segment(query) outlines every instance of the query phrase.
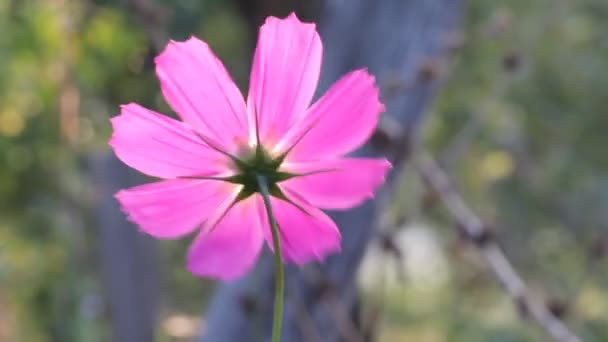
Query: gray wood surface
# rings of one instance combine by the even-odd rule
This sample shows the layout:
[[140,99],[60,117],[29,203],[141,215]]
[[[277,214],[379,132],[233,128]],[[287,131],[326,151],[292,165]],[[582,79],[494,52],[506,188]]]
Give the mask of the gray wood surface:
[[144,342],[153,341],[157,322],[158,305],[160,297],[159,284],[159,265],[156,244],[151,237],[141,233],[137,227],[126,220],[114,196],[118,190],[142,183],[143,177],[116,159],[109,150],[92,155],[88,160],[99,201],[96,206],[100,262],[105,292],[112,324],[112,342]]
[[[383,95],[388,115],[406,129],[409,135],[413,136],[437,88],[437,79],[424,77],[428,72],[428,63],[444,56],[463,13],[464,0],[327,0],[323,7],[320,24],[320,30],[324,45],[324,61],[320,90],[327,89],[330,84],[347,72],[362,67],[367,67],[383,88]],[[373,241],[376,206],[373,201],[349,211],[330,213],[343,232],[343,253],[329,258],[323,266],[310,265],[300,269],[288,267],[287,294],[282,342],[308,341],[362,341],[367,339],[360,333],[357,317],[358,296],[354,281],[356,273],[367,246]],[[199,341],[212,342],[269,341],[272,315],[273,275],[272,257],[266,253],[261,259],[255,271],[241,280],[219,286],[205,316],[207,329]],[[365,146],[353,155],[372,156],[379,155],[369,146]],[[393,180],[389,179],[384,189],[391,188]]]

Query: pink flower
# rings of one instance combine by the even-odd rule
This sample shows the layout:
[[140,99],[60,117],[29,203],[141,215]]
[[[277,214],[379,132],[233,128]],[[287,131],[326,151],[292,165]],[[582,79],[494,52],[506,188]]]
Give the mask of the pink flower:
[[272,206],[280,229],[283,256],[286,261],[301,264],[311,260],[323,260],[328,254],[340,251],[340,234],[334,222],[319,209],[345,209],[358,205],[372,196],[390,168],[390,163],[383,159],[348,158],[343,156],[364,143],[372,133],[383,108],[372,76],[365,70],[357,70],[342,77],[320,99],[310,106],[318,81],[321,65],[322,45],[314,24],[300,22],[294,14],[285,19],[269,17],[261,28],[252,70],[248,97],[246,102],[222,64],[203,41],[193,37],[184,42],[172,41],[156,59],[156,70],[165,99],[183,121],[178,121],[133,103],[122,106],[120,115],[112,118],[113,134],[110,143],[119,159],[141,172],[164,180],[118,192],[116,196],[123,210],[144,232],[161,239],[178,238],[200,230],[189,251],[187,266],[193,274],[229,280],[239,277],[253,267],[265,240],[272,249],[270,226],[254,177],[259,173],[265,175],[270,184]]

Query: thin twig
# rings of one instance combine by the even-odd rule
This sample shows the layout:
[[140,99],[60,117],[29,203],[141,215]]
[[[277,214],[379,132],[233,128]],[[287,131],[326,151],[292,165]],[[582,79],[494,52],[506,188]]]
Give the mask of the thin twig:
[[507,293],[518,307],[522,309],[532,317],[539,326],[547,332],[555,341],[564,342],[576,342],[581,341],[561,320],[549,311],[545,305],[530,295],[524,282],[495,240],[491,238],[488,230],[480,218],[476,216],[466,204],[447,176],[437,164],[433,158],[423,151],[415,156],[416,166],[422,177],[437,194],[465,234],[473,241],[472,245],[477,248]]

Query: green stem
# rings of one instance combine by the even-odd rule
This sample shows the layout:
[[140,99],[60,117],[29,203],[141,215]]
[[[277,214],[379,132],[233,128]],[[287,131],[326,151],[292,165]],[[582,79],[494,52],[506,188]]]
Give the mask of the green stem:
[[283,314],[284,288],[284,271],[279,234],[279,229],[275,219],[270,201],[270,195],[267,181],[264,175],[257,174],[256,177],[260,192],[263,198],[271,229],[273,240],[275,259],[276,276],[275,281],[275,288],[274,311],[272,334],[272,342],[280,342],[282,318]]

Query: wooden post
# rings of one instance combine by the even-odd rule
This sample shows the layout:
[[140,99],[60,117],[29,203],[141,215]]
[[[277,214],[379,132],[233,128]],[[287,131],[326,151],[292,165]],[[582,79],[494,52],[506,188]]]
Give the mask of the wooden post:
[[[435,92],[438,83],[432,72],[432,62],[445,57],[452,37],[462,15],[464,0],[327,0],[321,14],[320,29],[324,46],[324,61],[321,84],[323,90],[345,73],[366,66],[381,85],[388,116],[413,136]],[[321,267],[307,267],[302,271],[292,268],[288,269],[286,312],[282,342],[309,341],[353,341],[364,340],[357,328],[356,311],[358,295],[355,285],[355,276],[367,246],[373,237],[376,212],[375,203],[369,202],[364,205],[346,212],[333,213],[332,216],[343,232],[343,249],[341,254],[331,258]],[[265,255],[254,272],[241,281],[220,286],[207,311],[207,331],[200,341],[215,342],[269,341],[272,313],[272,259]],[[378,154],[369,146],[365,146],[354,155],[361,156],[373,156]],[[393,186],[390,178],[385,188]]]
[[135,185],[144,178],[117,160],[109,150],[91,155],[89,160],[97,196],[96,217],[99,234],[98,238],[103,280],[111,317],[113,332],[112,342],[150,342],[154,340],[159,298],[159,265],[155,242],[150,238],[139,231],[137,227],[126,220],[125,216],[120,210],[117,202],[113,195],[117,190]]

